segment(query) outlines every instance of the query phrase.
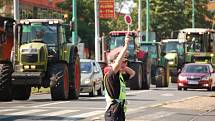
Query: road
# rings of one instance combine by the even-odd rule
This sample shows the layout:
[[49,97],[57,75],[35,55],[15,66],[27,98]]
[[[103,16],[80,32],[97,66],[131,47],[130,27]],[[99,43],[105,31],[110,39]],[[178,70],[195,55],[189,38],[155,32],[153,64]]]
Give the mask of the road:
[[[105,101],[104,97],[90,97],[83,93],[79,99],[80,100],[64,101],[51,101],[51,98],[49,94],[38,94],[31,96],[30,100],[26,101],[20,101],[4,102],[0,102],[0,121],[29,121],[33,120],[48,121],[57,121],[61,120],[70,121],[97,121],[104,120],[103,117],[105,105]],[[155,88],[153,85],[150,90],[131,90],[127,89],[128,107],[128,112],[126,113],[127,121],[190,121],[196,117],[200,117],[204,112],[199,111],[195,110],[177,109],[164,107],[162,106],[174,102],[182,101],[186,99],[191,99],[195,97],[200,96],[211,95],[215,92],[209,92],[205,90],[198,90],[178,91],[175,84],[171,84],[169,88]],[[210,121],[210,118],[215,119],[215,115],[211,115],[207,117],[207,121]]]

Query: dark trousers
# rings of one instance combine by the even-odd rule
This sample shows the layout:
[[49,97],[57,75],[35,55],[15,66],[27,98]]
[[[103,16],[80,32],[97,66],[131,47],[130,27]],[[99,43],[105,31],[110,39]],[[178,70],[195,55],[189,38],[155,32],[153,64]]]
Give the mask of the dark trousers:
[[115,105],[117,104],[112,104],[114,105],[111,105],[107,111],[105,113],[105,121],[125,121],[125,114],[123,106],[121,106],[121,104],[118,106]]

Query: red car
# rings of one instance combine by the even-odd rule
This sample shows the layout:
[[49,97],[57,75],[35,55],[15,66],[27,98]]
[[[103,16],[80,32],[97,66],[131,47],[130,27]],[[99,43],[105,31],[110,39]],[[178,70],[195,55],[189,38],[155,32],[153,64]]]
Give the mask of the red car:
[[190,63],[189,64],[185,64],[185,65],[182,70],[178,77],[177,83],[178,87],[178,90],[182,90],[182,87],[185,90],[189,89],[187,88],[202,89],[207,89],[209,91],[214,90],[215,86],[215,75],[214,70],[211,64]]

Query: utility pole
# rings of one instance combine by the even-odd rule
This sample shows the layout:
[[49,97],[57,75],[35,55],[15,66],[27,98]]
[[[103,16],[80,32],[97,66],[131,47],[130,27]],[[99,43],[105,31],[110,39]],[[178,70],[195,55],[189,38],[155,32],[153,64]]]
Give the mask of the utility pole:
[[149,34],[150,20],[150,0],[146,0],[146,42],[150,41],[149,40]]
[[72,5],[72,12],[73,18],[72,16],[72,21],[74,24],[73,23],[74,27],[73,26],[74,30],[73,32],[72,30],[72,43],[75,45],[79,44],[78,43],[77,30],[77,7],[75,6],[77,6],[76,2],[77,4],[76,0],[73,0],[72,3],[73,7]]
[[195,0],[192,0],[192,28],[195,28]]
[[20,19],[19,10],[19,0],[13,0],[13,7],[14,7],[13,11],[14,15],[14,19],[16,20]]
[[141,37],[142,29],[142,2],[141,1],[143,0],[139,0],[138,9],[138,30],[139,38],[139,42],[141,42],[141,38],[143,37]]
[[95,60],[98,61],[100,60],[100,48],[99,33],[99,15],[98,10],[99,12],[98,7],[98,0],[94,0],[94,5],[95,9],[94,7],[95,17]]

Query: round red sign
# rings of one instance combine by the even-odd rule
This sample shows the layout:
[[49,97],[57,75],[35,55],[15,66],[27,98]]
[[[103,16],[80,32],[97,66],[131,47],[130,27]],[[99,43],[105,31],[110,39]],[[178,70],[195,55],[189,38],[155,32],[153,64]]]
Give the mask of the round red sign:
[[127,15],[125,15],[124,18],[125,22],[129,25],[132,23],[132,19],[131,16]]

